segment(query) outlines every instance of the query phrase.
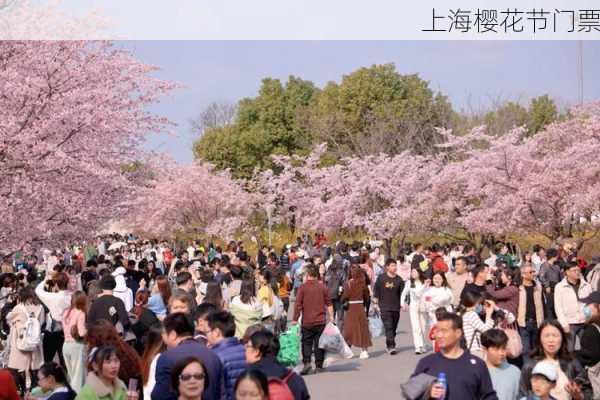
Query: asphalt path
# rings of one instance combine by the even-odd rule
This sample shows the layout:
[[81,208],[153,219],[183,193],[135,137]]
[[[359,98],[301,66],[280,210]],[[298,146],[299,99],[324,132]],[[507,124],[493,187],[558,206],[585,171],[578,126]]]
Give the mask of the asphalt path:
[[385,338],[381,337],[373,339],[373,346],[370,350],[370,358],[365,360],[358,359],[360,349],[352,348],[356,357],[346,360],[338,360],[326,368],[324,372],[305,377],[312,399],[318,400],[331,399],[356,400],[382,400],[401,399],[400,384],[406,382],[421,356],[415,355],[412,339],[408,312],[402,312],[397,332],[396,343],[399,352],[395,355],[389,355],[385,350]]

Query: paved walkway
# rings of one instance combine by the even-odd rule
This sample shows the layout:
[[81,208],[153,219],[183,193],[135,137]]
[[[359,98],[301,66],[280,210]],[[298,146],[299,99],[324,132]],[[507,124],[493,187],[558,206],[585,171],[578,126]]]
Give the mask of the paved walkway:
[[[348,400],[396,400],[401,398],[400,384],[405,382],[413,371],[420,356],[415,355],[410,330],[410,322],[408,312],[402,312],[399,325],[397,340],[398,354],[391,356],[385,352],[385,338],[378,338],[374,340],[374,345],[370,350],[370,358],[366,360],[361,360],[356,357],[349,360],[341,360],[328,367],[323,373],[305,377],[312,399],[319,400],[341,399]],[[359,353],[359,349],[354,348],[355,355]]]

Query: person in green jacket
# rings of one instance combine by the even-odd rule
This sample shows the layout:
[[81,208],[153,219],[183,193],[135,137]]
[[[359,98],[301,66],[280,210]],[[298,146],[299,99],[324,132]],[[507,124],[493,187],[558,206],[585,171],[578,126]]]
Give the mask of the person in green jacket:
[[89,362],[91,369],[86,377],[85,384],[75,400],[138,400],[138,395],[136,391],[128,392],[126,386],[118,377],[120,365],[120,361],[118,357],[116,348],[112,346],[101,346],[90,351]]
[[250,326],[261,323],[263,312],[262,304],[258,300],[255,292],[254,281],[250,280],[243,280],[240,290],[240,295],[234,297],[229,306],[231,314],[234,316],[236,328],[235,336],[240,339],[244,336],[246,329]]
[[505,245],[504,243],[499,246],[501,246],[496,259],[497,263],[499,261],[503,263],[509,268],[513,268],[514,266],[514,261],[513,257],[509,253],[509,248],[506,243]]

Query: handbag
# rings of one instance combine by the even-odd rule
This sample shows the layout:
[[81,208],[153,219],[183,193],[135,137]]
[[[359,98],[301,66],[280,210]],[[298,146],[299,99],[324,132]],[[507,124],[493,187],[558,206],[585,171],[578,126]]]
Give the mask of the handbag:
[[79,334],[78,329],[76,324],[72,326],[71,331],[71,335],[76,342],[83,342],[84,338],[84,337]]
[[299,332],[300,334],[300,329],[299,325],[292,325],[290,329],[280,335],[279,339],[280,343],[280,348],[277,356],[277,360],[286,367],[294,367],[299,363],[301,343]]
[[371,310],[370,314],[368,318],[368,325],[370,334],[372,338],[383,336],[384,332],[384,326],[378,310]]
[[507,355],[508,358],[517,358],[522,354],[523,348],[522,340],[520,335],[516,329],[512,326],[508,326],[500,329],[504,331],[508,338],[507,347],[506,345]]
[[474,341],[477,336],[477,335],[481,333],[479,330],[475,330],[472,337],[470,342],[468,346],[468,349],[470,352]]

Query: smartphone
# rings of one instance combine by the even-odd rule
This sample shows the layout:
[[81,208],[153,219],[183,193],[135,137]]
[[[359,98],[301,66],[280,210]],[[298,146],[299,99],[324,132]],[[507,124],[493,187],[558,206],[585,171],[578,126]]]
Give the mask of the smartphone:
[[136,392],[137,390],[137,379],[131,378],[128,383],[128,392]]

